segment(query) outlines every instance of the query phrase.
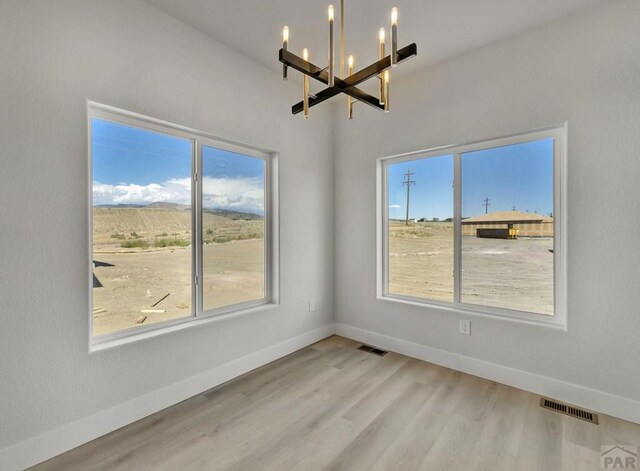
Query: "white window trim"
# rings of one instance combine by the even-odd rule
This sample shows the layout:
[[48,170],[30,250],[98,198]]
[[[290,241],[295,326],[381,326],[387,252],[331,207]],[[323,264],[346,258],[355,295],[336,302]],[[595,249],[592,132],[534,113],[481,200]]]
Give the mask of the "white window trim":
[[[562,125],[468,143],[450,145],[385,157],[378,158],[376,162],[377,168],[376,228],[377,238],[377,299],[417,306],[428,307],[462,315],[478,316],[552,328],[567,331],[567,281],[566,277],[567,255],[567,213],[566,209],[567,167],[567,122]],[[388,209],[387,168],[388,164],[453,154],[454,168],[454,247],[461,247],[461,214],[460,157],[462,153],[539,140],[547,138],[554,138],[554,316],[507,309],[467,304],[460,302],[461,282],[460,272],[461,262],[460,250],[454,248],[454,302],[445,302],[388,293]]]
[[[278,152],[220,137],[207,132],[175,124],[88,100],[87,105],[88,183],[88,225],[87,229],[88,251],[88,325],[89,353],[100,351],[200,325],[269,310],[279,305],[279,243]],[[94,118],[103,119],[115,123],[164,134],[192,141],[192,170],[194,170],[192,190],[193,225],[192,236],[192,275],[199,281],[193,290],[191,316],[127,329],[97,336],[93,335],[93,196],[93,164],[91,123]],[[265,163],[265,298],[205,311],[202,308],[202,270],[200,216],[202,208],[201,163],[201,150],[203,145],[262,159]]]

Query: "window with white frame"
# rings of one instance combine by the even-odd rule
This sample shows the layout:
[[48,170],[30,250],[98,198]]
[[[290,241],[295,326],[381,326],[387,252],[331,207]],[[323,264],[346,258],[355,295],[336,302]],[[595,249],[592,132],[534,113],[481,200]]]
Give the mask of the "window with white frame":
[[274,264],[273,155],[257,149],[216,139],[204,133],[97,104],[89,103],[89,134],[91,193],[91,230],[90,319],[92,344],[176,324],[181,324],[220,314],[240,311],[275,302]]
[[379,159],[379,234],[378,293],[380,298],[431,305],[465,313],[509,317],[542,324],[565,326],[563,215],[564,194],[565,128],[561,127],[503,138]]

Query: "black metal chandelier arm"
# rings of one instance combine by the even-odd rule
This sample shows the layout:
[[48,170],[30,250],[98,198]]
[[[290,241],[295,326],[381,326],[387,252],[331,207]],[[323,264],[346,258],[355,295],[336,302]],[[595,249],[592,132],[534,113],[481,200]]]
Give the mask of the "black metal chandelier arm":
[[[369,105],[381,111],[384,111],[384,105],[380,103],[379,99],[371,95],[356,87],[342,88],[336,86],[324,89],[313,96],[309,96],[309,107],[312,107],[337,95],[344,93],[361,102]],[[297,114],[303,111],[304,106],[303,101],[301,101],[292,106],[292,114]],[[335,79],[336,83],[340,79]]]
[[[335,87],[326,88],[312,96],[310,96],[308,102],[310,108],[327,100],[343,92],[341,90],[334,86]],[[292,114],[297,114],[303,111],[304,103],[305,102],[301,101],[292,106]]]
[[[379,110],[384,111],[384,105],[381,104],[378,98],[372,96],[352,85],[349,85],[344,81],[335,77],[335,82],[334,87],[327,88],[314,95],[309,97],[309,107],[312,107],[342,93],[344,93]],[[280,49],[280,58],[282,62],[299,71],[308,75],[325,84],[328,84],[328,74],[326,69],[322,69],[290,52]],[[297,114],[303,111],[304,107],[303,100],[292,106],[292,113]]]
[[328,74],[326,70],[319,67],[287,50],[281,49],[279,51],[279,61],[288,66],[325,84],[328,84]]

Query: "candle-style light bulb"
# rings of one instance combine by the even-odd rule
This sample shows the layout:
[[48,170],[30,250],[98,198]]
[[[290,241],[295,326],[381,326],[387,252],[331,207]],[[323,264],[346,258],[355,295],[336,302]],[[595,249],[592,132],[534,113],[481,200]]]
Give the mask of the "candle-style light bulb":
[[[383,59],[385,56],[385,30],[382,26],[379,31],[379,60]],[[380,103],[383,104],[385,103],[385,97],[384,99],[385,92],[384,75],[379,73],[380,89]]]
[[[309,116],[309,85],[308,76],[305,74],[303,74],[303,114],[306,120]],[[303,48],[303,59],[308,62],[309,57],[309,53],[307,48]]]
[[[349,55],[348,58],[348,76],[351,76],[353,74],[354,64],[354,59],[353,55]],[[348,119],[353,119],[353,100],[351,96],[349,96],[348,99]]]
[[328,86],[333,88],[334,84],[334,10],[333,5],[329,5],[328,10],[329,32],[329,44],[328,63],[329,61],[328,70]]
[[[288,49],[289,35],[289,30],[288,26],[284,26],[282,33],[282,38],[283,42],[282,49],[286,51]],[[288,78],[288,66],[285,64],[283,64],[283,80],[287,80]]]
[[392,67],[395,67],[397,63],[397,33],[398,13],[398,9],[394,6],[391,11],[391,41],[392,45],[391,58],[391,63]]
[[384,111],[387,112],[389,111],[389,83],[390,79],[389,76],[389,72],[387,69],[384,73],[384,81],[383,79],[384,85]]

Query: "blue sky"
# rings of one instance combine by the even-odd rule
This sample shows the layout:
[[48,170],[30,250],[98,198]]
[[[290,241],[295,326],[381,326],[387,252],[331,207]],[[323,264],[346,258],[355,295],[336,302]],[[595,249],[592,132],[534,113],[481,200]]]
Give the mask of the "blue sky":
[[[462,217],[469,217],[485,213],[483,201],[487,196],[490,201],[489,212],[511,210],[514,205],[517,210],[533,212],[548,215],[553,212],[553,138],[531,142],[466,153],[461,155],[462,171]],[[406,209],[406,187],[402,183],[408,168],[416,174],[411,177],[416,183],[411,189],[410,218],[419,218],[423,217],[445,219],[453,216],[453,155],[444,156],[394,164],[388,166],[389,204],[389,213],[391,218],[404,219]]]
[[[92,123],[93,172],[93,205],[112,204],[147,204],[155,202],[191,204],[191,171],[192,141],[93,118]],[[259,159],[204,146],[203,151],[203,206],[208,208],[264,213],[264,161]]]
[[434,218],[445,219],[453,216],[453,155],[445,155],[441,156],[389,165],[388,169],[389,207],[389,216],[394,219],[404,219],[406,212],[406,186],[402,183],[405,179],[404,175],[409,169],[415,174],[411,177],[416,183],[411,187],[410,210],[410,218],[419,218],[426,217],[430,219]]
[[169,180],[173,178],[182,178],[191,176],[191,141],[122,125],[94,118],[92,122],[93,179],[102,183],[115,185],[125,183],[133,183],[139,185],[145,185]]

